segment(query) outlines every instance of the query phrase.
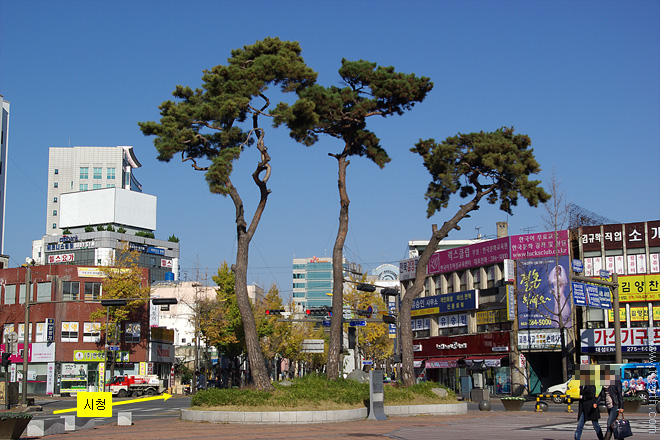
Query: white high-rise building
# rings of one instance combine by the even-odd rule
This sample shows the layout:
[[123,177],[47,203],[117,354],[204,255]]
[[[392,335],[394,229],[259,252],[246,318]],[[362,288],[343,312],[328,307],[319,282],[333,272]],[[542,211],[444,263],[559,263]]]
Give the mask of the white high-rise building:
[[4,255],[4,243],[5,221],[6,181],[7,183],[7,177],[6,168],[8,153],[8,133],[9,125],[10,103],[4,99],[2,95],[0,95],[0,109],[1,113],[0,124],[0,128],[1,132],[0,137],[0,254]]
[[49,147],[48,187],[47,198],[46,235],[61,235],[63,230],[60,226],[61,220],[61,194],[108,188],[119,188],[142,192],[142,187],[133,174],[133,169],[142,167],[134,154],[132,146],[98,147],[75,146],[71,147]]

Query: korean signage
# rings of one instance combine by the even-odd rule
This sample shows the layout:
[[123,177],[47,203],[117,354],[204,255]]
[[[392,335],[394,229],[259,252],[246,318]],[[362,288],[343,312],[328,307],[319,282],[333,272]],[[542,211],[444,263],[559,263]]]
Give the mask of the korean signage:
[[148,246],[144,244],[133,243],[129,243],[129,250],[134,251],[138,251],[143,253],[147,253],[164,256],[164,249]]
[[61,242],[62,238],[60,238],[60,243],[50,244],[46,244],[46,251],[49,252],[68,250],[85,249],[92,248],[96,245],[94,241],[72,242]]
[[[55,362],[55,344],[50,343],[32,343],[28,345],[28,362]],[[24,345],[22,343],[18,343],[18,355],[11,355],[9,358],[14,364],[23,362],[23,349]],[[4,353],[6,350],[6,344],[0,344],[0,353]]]
[[458,314],[445,315],[438,317],[438,328],[467,327],[467,313],[462,313]]
[[161,259],[161,267],[172,268],[173,266],[172,260],[165,259]]
[[411,322],[412,327],[412,331],[429,330],[430,330],[430,318],[422,318],[418,319],[412,319]]
[[46,330],[47,331],[46,342],[54,342],[55,338],[55,320],[51,318],[47,318],[45,322]]
[[471,245],[437,252],[433,254],[428,264],[428,274],[434,274],[450,272],[498,263],[510,258],[509,241],[509,237],[501,238]]
[[577,306],[587,306],[587,301],[585,289],[585,284],[578,282],[571,282],[573,297],[573,304]]
[[86,364],[62,363],[61,366],[61,380],[75,380],[86,381],[88,373],[88,367]]
[[72,262],[75,260],[75,255],[72,253],[68,254],[63,254],[49,255],[48,258],[48,264],[50,264]]
[[621,276],[618,278],[619,286],[619,302],[648,301],[660,301],[660,274],[654,274],[652,275],[643,275]]
[[571,327],[572,323],[569,282],[569,256],[561,256],[557,265],[555,257],[544,258],[518,261],[518,289],[519,299],[518,316],[520,329],[535,328],[559,328],[559,316],[561,315],[564,327]]
[[[642,307],[630,307],[630,320],[640,322],[648,322],[649,318],[649,311],[647,306]],[[660,307],[656,306],[657,307],[653,307],[653,319],[654,323],[660,322]],[[620,321],[622,322],[626,321],[626,308],[622,306],[619,310],[620,316]],[[614,314],[612,309],[608,313],[608,318],[610,322],[614,322]]]
[[500,323],[508,321],[508,313],[507,309],[496,309],[494,310],[482,311],[478,311],[476,314],[477,325],[482,325],[489,324]]
[[[649,353],[651,345],[655,347],[654,351],[660,350],[660,328],[638,328],[624,328],[620,329],[622,353]],[[581,330],[581,353],[615,353],[615,335],[613,327],[604,329],[591,329]]]
[[[74,350],[74,354],[73,359],[76,362],[104,362],[106,357],[104,350]],[[129,362],[129,351],[119,351],[117,358],[117,362]]]
[[163,327],[151,327],[150,332],[151,332],[151,336],[150,340],[156,342],[174,343],[174,330]]
[[518,333],[518,346],[519,350],[547,349],[552,350],[561,349],[561,337],[559,329],[550,329],[546,330],[520,331]]
[[419,257],[414,258],[403,260],[399,262],[399,274],[400,280],[405,280],[414,279],[416,275],[416,270]]
[[171,344],[154,343],[150,343],[150,361],[153,362],[174,363],[174,346]]
[[474,335],[439,336],[414,340],[415,344],[421,345],[421,349],[416,351],[416,358],[443,356],[454,356],[478,354],[491,354],[500,352],[504,353],[509,351],[510,341],[510,332],[502,331],[504,332],[496,331],[495,332],[481,333]]
[[601,243],[606,250],[623,249],[624,242],[627,249],[642,249],[647,246],[652,247],[660,246],[660,219],[655,221],[608,225],[598,226],[585,226],[581,228],[580,239],[583,251],[596,251],[601,250]]
[[467,291],[450,293],[435,296],[418,298],[413,301],[411,316],[417,316],[455,312],[473,310],[478,308],[478,290],[469,290]]
[[569,242],[567,229],[562,231],[520,235],[510,237],[511,241],[511,258],[515,260],[534,259],[548,257],[553,257],[556,255],[569,255]]

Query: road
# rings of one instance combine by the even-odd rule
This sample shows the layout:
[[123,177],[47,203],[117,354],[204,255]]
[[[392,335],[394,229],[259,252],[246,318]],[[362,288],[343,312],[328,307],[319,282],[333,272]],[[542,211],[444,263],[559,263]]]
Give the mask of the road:
[[[188,408],[190,405],[190,397],[173,396],[167,400],[153,400],[124,404],[126,405],[115,406],[114,404],[123,401],[133,400],[133,398],[113,398],[113,418],[95,418],[95,425],[116,423],[118,411],[132,411],[133,422],[144,420],[162,418],[180,418],[180,408]],[[47,419],[58,418],[62,415],[70,414],[75,415],[75,412],[60,414],[52,414],[56,410],[76,408],[76,398],[71,398],[60,400],[56,399],[40,400],[37,398],[35,403],[43,408],[43,411],[34,413],[34,419]]]

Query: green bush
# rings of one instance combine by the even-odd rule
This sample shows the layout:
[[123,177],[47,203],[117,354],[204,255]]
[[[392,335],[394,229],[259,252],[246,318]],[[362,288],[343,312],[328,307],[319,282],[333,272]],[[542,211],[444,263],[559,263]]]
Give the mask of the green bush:
[[[360,406],[368,404],[369,394],[369,384],[342,379],[334,381],[328,381],[324,375],[311,374],[301,378],[294,379],[291,385],[285,386],[278,383],[274,383],[275,391],[271,392],[258,391],[253,389],[212,389],[201,391],[195,394],[191,400],[191,405],[197,407],[236,406],[252,407],[257,406],[270,406],[276,408],[311,407],[332,403],[340,405]],[[408,388],[392,386],[384,386],[385,403],[403,404],[413,401],[419,396],[441,401],[455,398],[455,394],[449,389],[447,399],[442,399],[432,392],[432,388],[446,388],[436,383],[430,382],[425,382]]]

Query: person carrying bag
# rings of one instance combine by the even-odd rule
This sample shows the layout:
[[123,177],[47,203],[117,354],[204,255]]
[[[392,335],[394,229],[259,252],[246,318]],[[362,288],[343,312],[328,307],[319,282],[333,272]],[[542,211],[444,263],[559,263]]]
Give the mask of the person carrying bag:
[[617,418],[614,422],[611,427],[611,431],[612,431],[615,439],[623,439],[632,436],[632,432],[628,419],[627,421],[622,413],[620,413],[621,417],[621,421]]
[[574,437],[575,440],[580,440],[583,428],[587,420],[590,420],[599,440],[604,440],[604,435],[598,423],[600,416],[598,407],[601,397],[597,395],[595,385],[582,385],[580,388],[580,400],[578,408],[578,422]]

